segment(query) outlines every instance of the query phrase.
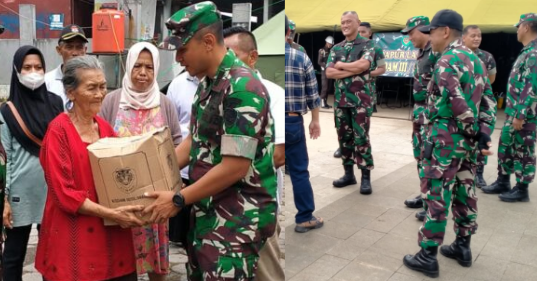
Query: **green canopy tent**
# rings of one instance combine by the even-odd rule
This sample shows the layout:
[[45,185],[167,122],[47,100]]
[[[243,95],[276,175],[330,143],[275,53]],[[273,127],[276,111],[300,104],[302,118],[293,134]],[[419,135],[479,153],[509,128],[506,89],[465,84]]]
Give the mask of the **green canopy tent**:
[[285,23],[284,19],[285,15],[283,10],[264,24],[253,31],[257,41],[259,57],[256,67],[261,73],[264,78],[280,85],[283,89],[285,80],[284,69],[285,49],[284,39],[285,41]]

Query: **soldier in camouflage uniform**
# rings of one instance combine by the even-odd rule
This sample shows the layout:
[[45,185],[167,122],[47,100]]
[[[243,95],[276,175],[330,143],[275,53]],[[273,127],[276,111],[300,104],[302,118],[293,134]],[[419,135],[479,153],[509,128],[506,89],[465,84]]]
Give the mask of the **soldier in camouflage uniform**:
[[[426,108],[426,102],[428,95],[427,87],[431,79],[435,64],[439,56],[439,54],[432,51],[429,35],[421,33],[417,27],[429,25],[429,18],[425,16],[418,16],[410,18],[407,22],[406,27],[400,32],[404,35],[408,35],[410,40],[414,46],[419,49],[419,53],[414,71],[413,92],[414,105],[413,114],[413,125],[412,140],[414,156],[417,162],[417,169],[418,175],[421,179],[423,159],[422,150],[424,142],[423,141],[428,130],[428,120]],[[414,198],[409,200],[405,200],[405,205],[411,208],[421,208],[423,205],[422,197],[426,194],[421,194]],[[425,209],[416,213],[416,217],[422,222],[426,215]]]
[[[513,66],[508,82],[506,107],[505,111],[507,118],[501,132],[500,141],[498,149],[498,180],[491,185],[481,188],[486,193],[493,194],[504,193],[499,195],[500,200],[507,202],[529,201],[528,186],[534,179],[536,167],[535,148],[537,121],[537,20],[537,14],[529,13],[521,16],[519,23],[515,25],[518,29],[517,34],[518,39],[524,46]],[[517,185],[512,190],[510,184],[510,175],[515,172]]]
[[344,187],[348,185],[356,184],[353,165],[357,164],[362,173],[360,193],[365,194],[371,194],[370,172],[374,167],[369,137],[370,117],[373,111],[372,102],[372,95],[367,84],[370,74],[370,69],[375,57],[375,50],[373,41],[361,37],[358,32],[360,21],[355,11],[343,13],[341,20],[343,34],[346,40],[334,46],[330,52],[326,74],[328,78],[335,79],[335,120],[345,173],[343,177],[333,182],[334,187]]
[[[373,112],[377,112],[376,107],[377,102],[376,79],[379,76],[385,73],[386,69],[385,61],[384,60],[385,58],[383,50],[379,45],[375,44],[375,56],[373,61],[371,64],[370,73],[370,77],[368,85],[372,94],[373,98]],[[360,35],[365,38],[370,39],[372,38],[372,32],[370,23],[366,22],[362,22],[358,30]]]
[[294,38],[296,34],[296,24],[291,20],[289,20],[289,27],[290,33],[288,37],[287,38],[288,43],[292,46],[291,47],[295,49],[303,52],[306,53],[306,51],[303,46],[299,45],[299,44],[294,42]]
[[334,87],[333,88],[334,80],[326,78],[326,66],[330,50],[334,44],[334,40],[332,36],[328,36],[325,40],[325,46],[319,50],[318,55],[318,63],[321,69],[321,78],[322,84],[320,98],[321,96],[321,107],[326,109],[330,109],[333,107],[327,104],[327,99],[329,93],[333,93]]
[[227,51],[223,41],[222,20],[213,2],[206,1],[189,6],[175,13],[165,24],[172,34],[165,42],[164,48],[177,49],[175,60],[185,66],[190,75],[202,78],[194,99],[192,112],[191,133],[176,149],[180,169],[189,164],[191,185],[178,192],[159,192],[148,196],[157,198],[154,204],[145,209],[146,213],[152,211],[151,221],[165,221],[167,217],[173,216],[186,204],[193,204],[191,216],[191,226],[188,239],[188,279],[192,281],[254,280],[259,251],[268,237],[274,234],[276,222],[276,176],[273,159],[274,127],[269,108],[269,100],[265,88],[254,71],[241,62],[231,50]]
[[[482,40],[481,31],[477,25],[469,25],[464,28],[463,33],[463,41],[466,47],[470,48],[481,60],[484,64],[486,68],[488,77],[491,85],[495,80],[497,71],[496,67],[496,63],[493,56],[489,52],[479,49]],[[484,167],[487,163],[487,157],[483,155],[479,154],[477,158],[476,177],[476,186],[479,188],[486,186],[486,182],[483,177]]]
[[438,262],[436,257],[439,245],[443,242],[449,209],[451,204],[454,220],[454,227],[457,238],[450,246],[442,246],[441,252],[444,256],[455,259],[463,266],[471,266],[470,237],[477,231],[477,200],[474,180],[477,146],[485,153],[489,154],[490,135],[495,122],[495,101],[482,64],[479,59],[471,50],[464,46],[460,37],[463,29],[461,15],[451,10],[441,10],[435,15],[430,24],[419,28],[421,32],[430,34],[433,51],[441,53],[433,72],[432,81],[429,85],[428,107],[429,127],[423,155],[422,191],[425,195],[424,199],[427,216],[419,231],[418,245],[422,248],[416,255],[406,255],[402,261],[408,268],[421,272],[430,277],[437,277],[439,273]]

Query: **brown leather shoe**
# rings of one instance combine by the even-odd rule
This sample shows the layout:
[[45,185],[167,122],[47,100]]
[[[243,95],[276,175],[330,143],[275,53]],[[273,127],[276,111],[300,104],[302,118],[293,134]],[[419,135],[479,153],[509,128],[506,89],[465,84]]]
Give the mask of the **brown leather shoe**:
[[310,230],[321,228],[324,224],[324,222],[322,218],[318,217],[313,217],[310,221],[304,222],[296,225],[295,228],[295,232],[302,233],[308,232]]

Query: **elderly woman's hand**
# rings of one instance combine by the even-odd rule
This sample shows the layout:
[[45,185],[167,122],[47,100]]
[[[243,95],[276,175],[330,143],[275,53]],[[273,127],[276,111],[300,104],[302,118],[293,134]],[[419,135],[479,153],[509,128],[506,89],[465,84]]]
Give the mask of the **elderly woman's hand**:
[[139,205],[137,206],[128,206],[118,207],[112,210],[111,219],[118,223],[122,228],[127,228],[143,226],[145,223],[136,214],[136,212],[140,212],[144,210],[144,206]]

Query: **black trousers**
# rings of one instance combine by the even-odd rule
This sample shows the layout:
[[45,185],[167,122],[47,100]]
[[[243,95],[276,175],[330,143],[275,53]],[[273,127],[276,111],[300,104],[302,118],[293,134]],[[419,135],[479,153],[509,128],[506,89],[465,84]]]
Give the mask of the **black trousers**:
[[[190,214],[191,206],[189,205],[180,211],[176,216],[169,219],[169,238],[171,242],[180,243],[184,248],[185,246],[190,223]],[[190,183],[189,180],[182,178],[183,182],[187,187]]]
[[[23,268],[27,250],[28,243],[32,227],[32,225],[26,225],[28,226],[15,227],[11,229],[6,228],[6,239],[4,243],[3,262],[3,281],[22,281]],[[40,230],[40,224],[36,227]]]

